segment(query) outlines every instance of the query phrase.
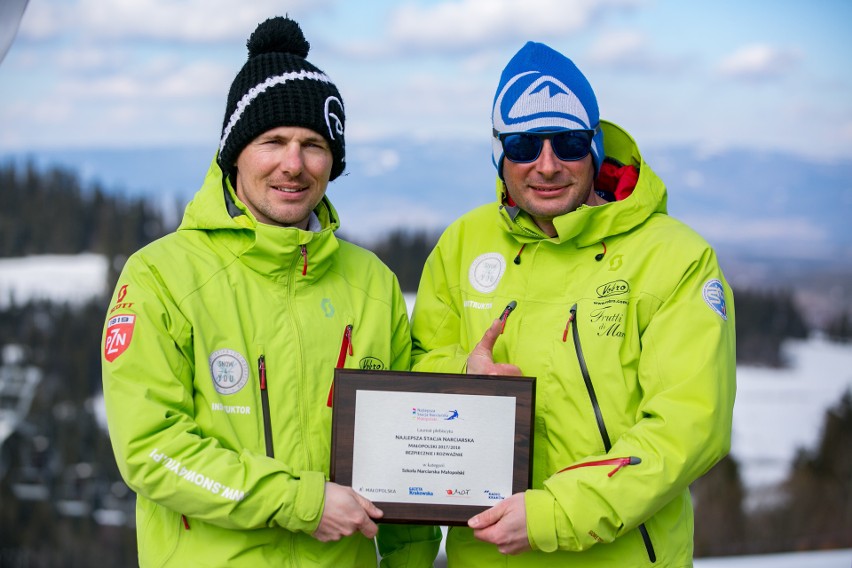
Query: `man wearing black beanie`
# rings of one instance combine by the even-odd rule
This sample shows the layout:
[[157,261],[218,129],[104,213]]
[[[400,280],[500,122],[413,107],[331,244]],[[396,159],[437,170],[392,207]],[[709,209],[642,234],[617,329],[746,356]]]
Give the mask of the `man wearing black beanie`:
[[332,80],[306,60],[310,47],[296,22],[278,16],[260,24],[247,43],[249,58],[230,86],[217,155],[177,231],[134,253],[123,269],[108,313],[103,336],[103,384],[110,434],[119,470],[137,497],[137,531],[140,566],[376,566],[376,534],[383,566],[432,566],[442,536],[436,527],[376,526],[383,512],[351,488],[328,482],[333,368],[337,367],[408,370],[410,358],[409,316],[395,275],[370,252],[335,237],[339,217],[325,194],[328,184],[345,170],[344,102]]

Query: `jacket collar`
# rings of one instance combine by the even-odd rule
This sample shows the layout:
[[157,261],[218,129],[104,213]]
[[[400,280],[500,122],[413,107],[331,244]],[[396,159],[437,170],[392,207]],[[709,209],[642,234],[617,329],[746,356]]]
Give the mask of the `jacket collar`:
[[625,199],[593,207],[584,205],[553,220],[558,235],[552,238],[544,234],[526,212],[502,203],[504,193],[502,180],[497,179],[497,197],[500,202],[500,215],[505,229],[521,242],[548,240],[557,243],[573,242],[579,247],[592,246],[610,237],[630,231],[655,213],[666,213],[666,202],[667,198],[665,185],[644,161],[633,138],[620,127],[607,121],[601,121],[604,138],[605,155],[625,164],[631,164],[639,168],[639,178],[632,194]]
[[[328,268],[330,260],[339,245],[334,233],[339,226],[336,211],[327,197],[323,198],[314,211],[319,225],[319,231],[307,231],[295,228],[287,228],[261,224],[237,197],[229,180],[225,179],[215,157],[211,163],[202,186],[187,206],[179,230],[199,230],[207,232],[210,238],[255,271],[273,280],[283,280],[295,273],[297,282],[308,282],[318,279]],[[305,261],[307,255],[307,269],[302,276]]]

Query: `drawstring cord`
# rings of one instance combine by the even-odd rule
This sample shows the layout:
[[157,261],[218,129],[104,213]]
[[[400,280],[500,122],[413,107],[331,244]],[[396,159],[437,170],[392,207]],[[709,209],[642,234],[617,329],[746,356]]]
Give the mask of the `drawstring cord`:
[[514,259],[514,264],[519,265],[521,262],[521,254],[524,249],[526,245],[526,243],[524,243],[521,247],[516,256]]
[[595,256],[595,260],[597,261],[601,261],[604,257],[606,255],[607,249],[605,242],[602,241],[601,244],[603,248],[603,251]]

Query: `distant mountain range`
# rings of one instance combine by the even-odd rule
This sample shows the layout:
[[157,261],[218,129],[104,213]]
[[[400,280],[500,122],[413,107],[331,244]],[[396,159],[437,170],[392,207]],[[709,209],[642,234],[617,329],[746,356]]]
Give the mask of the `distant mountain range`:
[[[740,278],[760,285],[780,279],[806,279],[818,274],[836,275],[845,286],[845,294],[852,296],[852,160],[823,164],[791,155],[743,150],[707,154],[688,147],[642,149],[646,160],[668,185],[670,214],[687,222],[716,247],[725,266],[731,266]],[[330,185],[329,196],[342,217],[342,234],[367,244],[397,227],[439,231],[463,212],[495,198],[495,171],[491,163],[490,140],[475,142],[451,139],[444,142],[394,141],[349,143],[347,173]],[[176,216],[198,188],[216,149],[210,148],[63,149],[0,154],[0,162],[31,160],[40,167],[61,165],[76,171],[85,183],[97,181],[108,191],[151,198],[170,208]]]

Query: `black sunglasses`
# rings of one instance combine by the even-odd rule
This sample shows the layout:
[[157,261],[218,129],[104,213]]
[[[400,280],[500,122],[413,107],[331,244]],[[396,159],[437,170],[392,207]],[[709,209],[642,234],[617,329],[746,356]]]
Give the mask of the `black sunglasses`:
[[544,140],[550,140],[555,155],[562,161],[578,161],[590,153],[592,141],[598,129],[593,130],[566,130],[551,132],[507,132],[501,133],[494,130],[493,134],[500,140],[505,157],[514,163],[529,163],[537,160],[541,152]]

